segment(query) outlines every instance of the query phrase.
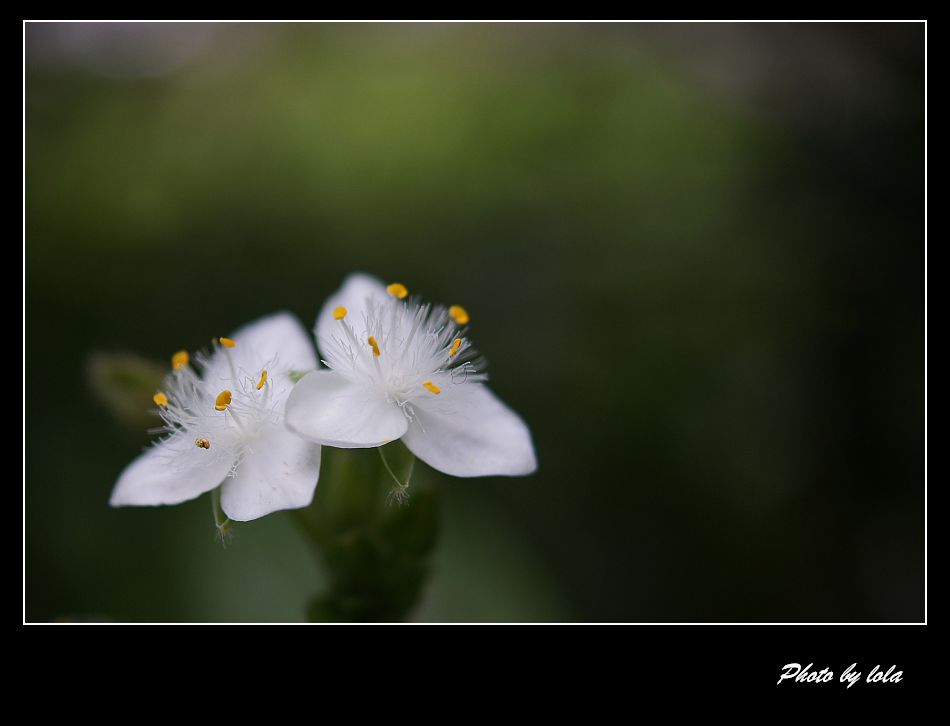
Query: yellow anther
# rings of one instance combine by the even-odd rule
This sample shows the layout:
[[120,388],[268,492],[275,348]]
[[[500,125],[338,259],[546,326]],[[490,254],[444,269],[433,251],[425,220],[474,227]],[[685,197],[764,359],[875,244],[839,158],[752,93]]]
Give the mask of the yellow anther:
[[166,395],[161,392],[157,392],[153,397],[153,401],[157,406],[162,407],[167,407],[168,403],[168,399]]
[[441,389],[431,381],[426,381],[421,385],[425,388],[432,393],[437,395],[441,393]]
[[408,294],[408,289],[402,283],[392,283],[386,287],[388,293],[394,297],[401,299],[405,298]]
[[210,449],[211,443],[209,439],[201,437],[195,439],[195,443],[196,447],[206,449]]
[[381,354],[376,340],[374,336],[370,336],[368,339],[368,343],[372,348],[374,356],[380,356]]
[[464,307],[457,305],[452,305],[449,309],[449,315],[457,325],[464,325],[468,324],[470,319],[468,313]]
[[462,343],[462,338],[456,338],[453,343],[450,349],[449,353],[450,357],[454,357],[458,352]]
[[222,337],[218,339],[218,340],[221,345],[227,348],[232,348],[236,345],[235,341],[229,338]]
[[333,311],[333,315],[336,320],[342,320],[347,314],[347,308],[342,306],[338,306]]
[[224,411],[232,401],[232,393],[228,390],[224,390],[216,396],[215,405],[215,409],[218,411]]
[[259,390],[265,385],[267,378],[267,372],[265,368],[261,374],[260,380],[256,386],[257,390]]
[[190,360],[188,352],[183,350],[177,352],[172,356],[171,361],[173,369],[177,370],[187,366]]

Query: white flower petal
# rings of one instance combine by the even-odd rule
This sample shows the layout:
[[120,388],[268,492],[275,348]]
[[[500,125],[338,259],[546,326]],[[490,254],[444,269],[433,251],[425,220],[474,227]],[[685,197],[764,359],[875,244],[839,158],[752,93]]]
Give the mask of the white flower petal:
[[327,343],[336,335],[340,335],[340,323],[334,318],[333,311],[339,307],[344,307],[347,311],[346,319],[357,335],[362,336],[364,329],[364,314],[367,309],[367,301],[374,299],[383,302],[387,301],[389,296],[383,283],[376,278],[364,273],[354,273],[347,277],[340,289],[330,296],[321,310],[315,326],[318,347],[323,354],[328,348]]
[[281,312],[263,318],[244,326],[236,331],[230,336],[237,344],[234,350],[239,353],[241,349],[258,351],[260,355],[270,356],[277,355],[281,364],[294,370],[311,370],[316,367],[317,363],[311,339],[307,331],[293,314],[286,312]]
[[399,438],[405,433],[408,422],[401,409],[388,401],[376,388],[367,385],[352,383],[335,371],[321,370],[308,374],[296,384],[287,401],[285,417],[287,427],[304,438],[323,444],[340,448],[366,448],[379,446]]
[[538,466],[529,430],[521,418],[505,405],[486,387],[479,383],[467,383],[443,392],[449,395],[444,405],[416,406],[415,417],[403,439],[408,448],[419,458],[434,468],[452,476],[465,477],[490,476],[518,476],[533,473]]
[[320,462],[320,447],[282,429],[273,429],[255,440],[235,471],[233,477],[224,481],[221,493],[221,507],[230,519],[237,521],[246,521],[258,518],[279,510],[307,507],[312,500],[318,479]]
[[[281,312],[260,319],[240,328],[229,336],[236,344],[226,351],[220,348],[210,357],[202,378],[210,384],[222,386],[235,385],[230,372],[229,355],[240,376],[245,375],[256,380],[263,368],[276,362],[282,370],[307,371],[317,368],[316,355],[309,334],[295,316],[287,312]],[[286,387],[291,386],[290,381],[286,381]]]
[[109,502],[111,506],[177,504],[194,498],[217,487],[227,476],[234,462],[228,455],[219,455],[212,442],[211,449],[198,448],[193,440],[181,434],[176,434],[150,448],[130,464],[121,474],[112,492]]

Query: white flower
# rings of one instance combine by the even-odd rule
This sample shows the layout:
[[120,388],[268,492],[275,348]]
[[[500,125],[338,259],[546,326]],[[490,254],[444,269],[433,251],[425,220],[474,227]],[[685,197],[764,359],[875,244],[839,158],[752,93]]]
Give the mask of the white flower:
[[327,302],[319,315],[315,330],[318,347],[329,370],[312,371],[297,384],[287,401],[287,427],[314,442],[341,448],[377,447],[400,438],[418,458],[446,474],[463,477],[530,474],[538,467],[528,426],[485,387],[479,359],[466,336],[469,313],[459,306],[433,308],[408,299],[406,287],[397,283],[385,287],[376,278],[354,273]]
[[197,356],[202,375],[198,376],[191,367],[185,350],[172,357],[173,369],[155,398],[168,435],[130,464],[120,476],[110,498],[111,506],[176,504],[194,498],[221,485],[221,507],[231,520],[248,521],[278,510],[303,507],[311,502],[319,473],[320,447],[299,438],[284,427],[283,408],[293,385],[290,372],[312,370],[318,364],[308,334],[292,314],[280,313],[247,325],[227,338],[217,339],[210,357]]

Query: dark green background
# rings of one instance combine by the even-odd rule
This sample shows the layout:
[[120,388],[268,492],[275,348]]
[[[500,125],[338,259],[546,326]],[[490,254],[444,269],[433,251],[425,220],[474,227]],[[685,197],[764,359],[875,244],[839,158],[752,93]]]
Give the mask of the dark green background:
[[401,281],[433,301],[464,303],[472,313],[474,342],[489,359],[493,389],[528,421],[535,438],[541,469],[529,479],[437,479],[443,520],[432,580],[413,618],[445,620],[808,621],[917,621],[923,618],[924,191],[923,25],[336,25],[102,26],[30,24],[26,34],[26,619],[198,620],[299,620],[323,577],[289,515],[279,513],[239,527],[227,550],[215,543],[208,497],[178,507],[112,510],[105,503],[117,475],[147,441],[144,431],[121,426],[91,391],[85,367],[95,351],[129,351],[162,361],[179,347],[194,349],[262,314],[288,308],[310,326],[325,297],[354,269]]

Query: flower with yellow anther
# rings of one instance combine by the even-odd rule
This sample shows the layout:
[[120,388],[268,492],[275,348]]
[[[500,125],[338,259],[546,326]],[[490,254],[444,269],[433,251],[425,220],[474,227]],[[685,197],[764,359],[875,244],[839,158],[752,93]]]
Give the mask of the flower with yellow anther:
[[181,351],[172,358],[173,369],[153,399],[165,424],[165,436],[122,472],[109,500],[112,506],[170,504],[185,501],[220,486],[220,506],[231,520],[250,520],[277,510],[306,506],[311,501],[319,472],[320,448],[288,431],[284,424],[284,406],[294,383],[290,372],[316,368],[317,362],[310,338],[295,317],[285,313],[271,316],[239,329],[231,336],[214,339],[211,354],[196,354],[194,369],[187,352]]
[[291,393],[286,408],[287,427],[309,440],[326,445],[348,448],[377,447],[400,438],[417,457],[445,473],[458,476],[525,475],[535,471],[536,459],[530,433],[524,422],[487,389],[481,361],[462,330],[470,321],[468,313],[462,306],[434,307],[407,298],[409,292],[400,282],[387,285],[367,275],[354,273],[326,303],[318,316],[315,330],[319,351],[330,370],[315,370],[302,378]]
[[470,320],[468,312],[464,307],[457,305],[453,305],[449,307],[448,313],[451,318],[457,325],[462,326],[467,325]]
[[232,393],[228,390],[224,390],[218,394],[215,400],[215,410],[224,412],[231,403],[232,399]]
[[404,284],[398,282],[389,284],[386,288],[388,294],[398,299],[404,299],[408,294],[408,290]]
[[171,359],[172,369],[177,370],[182,369],[188,365],[190,361],[190,357],[187,351],[182,350],[174,353]]

